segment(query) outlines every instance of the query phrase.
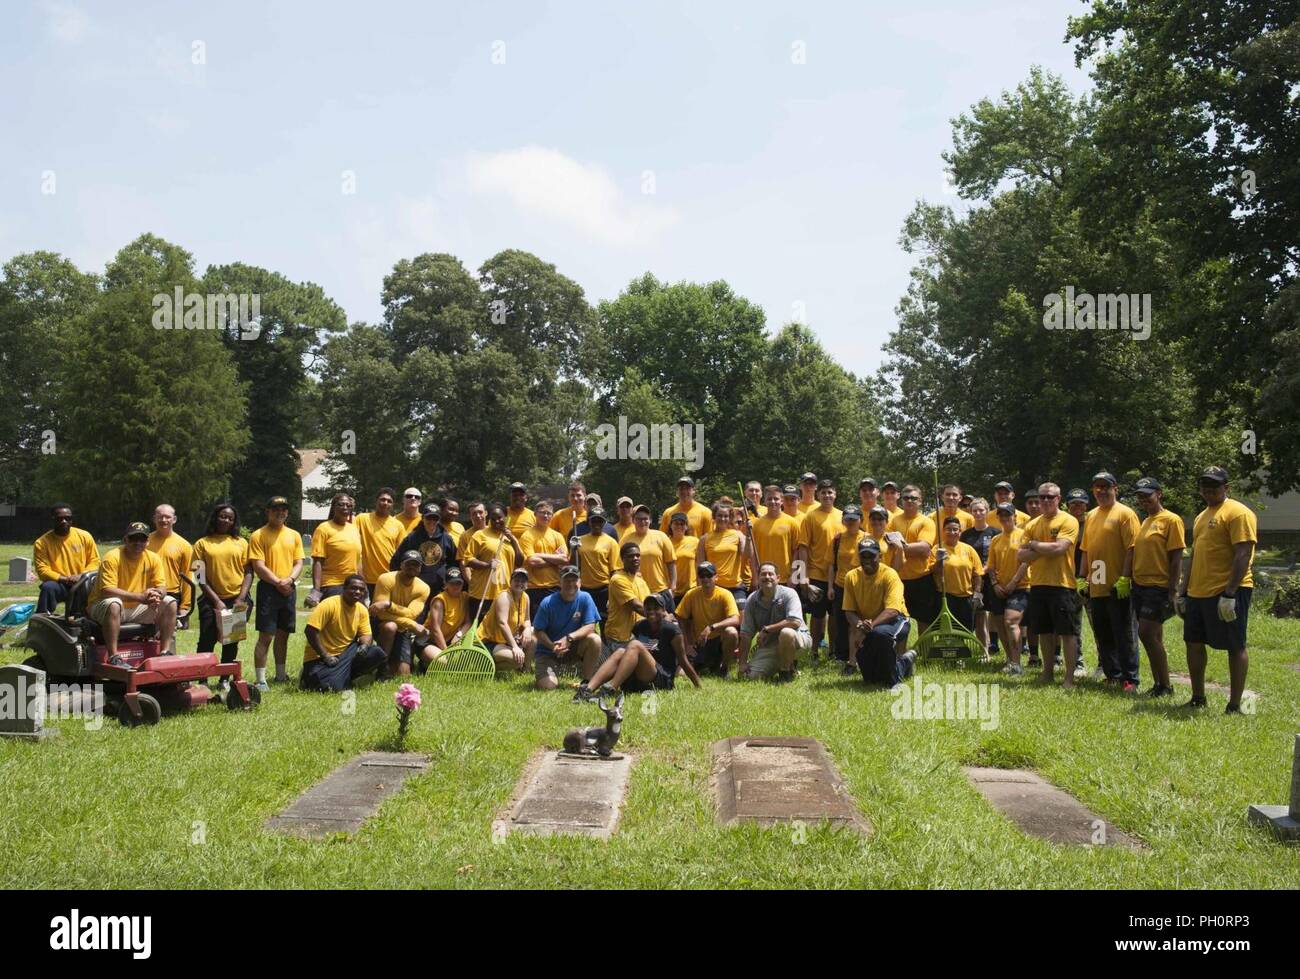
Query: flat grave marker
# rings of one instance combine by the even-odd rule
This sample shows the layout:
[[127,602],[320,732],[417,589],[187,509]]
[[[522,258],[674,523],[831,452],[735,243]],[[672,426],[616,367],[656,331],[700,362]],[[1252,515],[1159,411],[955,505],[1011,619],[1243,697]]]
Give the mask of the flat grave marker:
[[562,834],[608,839],[617,830],[633,759],[624,753],[607,758],[574,755],[564,752],[549,751],[527,768],[521,779],[509,815],[494,822],[494,839],[513,833],[525,833],[544,836]]
[[1096,815],[1075,798],[1032,771],[981,767],[965,767],[965,774],[988,802],[1005,815],[1024,832],[1056,844],[1120,846],[1132,849],[1144,849],[1142,843]]
[[383,801],[397,792],[407,779],[424,771],[428,765],[428,756],[408,753],[367,752],[353,759],[335,770],[296,799],[287,809],[267,821],[266,828],[271,831],[310,838],[322,838],[334,833],[351,833],[359,829],[366,820],[377,812]]

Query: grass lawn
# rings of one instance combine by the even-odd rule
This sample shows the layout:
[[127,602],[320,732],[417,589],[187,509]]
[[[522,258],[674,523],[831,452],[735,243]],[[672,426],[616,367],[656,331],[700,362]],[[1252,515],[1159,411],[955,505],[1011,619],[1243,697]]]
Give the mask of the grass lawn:
[[[340,763],[383,744],[396,730],[391,683],[360,691],[351,714],[344,699],[274,686],[257,713],[230,713],[218,706],[131,731],[106,718],[100,731],[63,719],[59,738],[37,744],[0,740],[0,887],[498,887],[1013,887],[1300,888],[1300,855],[1245,824],[1248,803],[1285,803],[1300,696],[1300,624],[1257,612],[1252,621],[1250,688],[1260,694],[1254,716],[1224,717],[1225,696],[1210,691],[1210,710],[1195,714],[1104,691],[1092,683],[1073,693],[995,674],[999,664],[962,670],[923,665],[923,680],[1000,682],[1000,726],[983,732],[977,722],[894,720],[891,696],[826,669],[807,670],[788,687],[707,679],[703,691],[686,684],[658,697],[654,714],[630,696],[621,746],[636,756],[620,831],[609,841],[512,837],[494,843],[490,822],[509,801],[520,770],[539,747],[557,748],[567,727],[600,722],[596,708],[571,706],[567,692],[535,693],[524,677],[472,686],[443,686],[421,678],[425,706],[415,715],[407,747],[433,756],[429,771],[409,781],[356,836],[313,842],[266,834],[261,824]],[[813,827],[798,845],[789,829],[716,828],[710,795],[711,741],[739,734],[815,736],[824,742],[876,834],[868,840]],[[960,771],[968,763],[1032,767],[1148,846],[1146,852],[1059,847],[1024,836],[984,802]],[[1167,628],[1174,670],[1186,670],[1177,618]],[[1227,684],[1226,658],[1213,655],[1209,679]],[[297,675],[303,649],[300,633],[290,645],[290,671]],[[23,650],[1,649],[0,662],[20,661]],[[197,632],[182,633],[181,651],[193,650]],[[241,647],[250,673],[252,643]]]

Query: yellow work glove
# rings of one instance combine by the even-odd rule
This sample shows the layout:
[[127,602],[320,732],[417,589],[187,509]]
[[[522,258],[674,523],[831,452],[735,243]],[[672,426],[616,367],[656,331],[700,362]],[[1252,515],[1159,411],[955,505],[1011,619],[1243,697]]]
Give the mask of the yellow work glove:
[[1120,599],[1127,599],[1131,592],[1131,581],[1129,577],[1121,576],[1116,579],[1114,586],[1114,591],[1116,596]]
[[1089,584],[1086,578],[1081,577],[1077,577],[1075,585],[1077,591],[1081,596],[1087,593],[1089,588]]

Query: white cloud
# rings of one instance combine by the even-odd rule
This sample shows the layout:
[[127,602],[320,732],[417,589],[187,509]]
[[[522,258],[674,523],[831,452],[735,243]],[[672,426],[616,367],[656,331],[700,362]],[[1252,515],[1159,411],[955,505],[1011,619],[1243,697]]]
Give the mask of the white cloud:
[[48,2],[45,6],[48,19],[47,24],[50,34],[57,40],[64,43],[76,43],[83,39],[89,30],[90,20],[86,13],[80,9],[69,4]]
[[492,154],[477,154],[470,157],[467,166],[471,189],[483,194],[504,196],[526,215],[568,225],[588,237],[612,244],[624,244],[653,238],[679,220],[676,210],[649,199],[639,200],[623,193],[611,175],[598,165],[580,163],[555,149],[528,146]]

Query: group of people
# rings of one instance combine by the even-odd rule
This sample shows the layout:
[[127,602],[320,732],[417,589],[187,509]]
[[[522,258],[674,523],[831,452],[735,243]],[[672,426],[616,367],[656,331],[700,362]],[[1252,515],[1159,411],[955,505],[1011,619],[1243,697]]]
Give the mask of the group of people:
[[1025,493],[1022,511],[1009,481],[995,484],[991,501],[948,483],[928,514],[918,485],[863,478],[855,501],[839,509],[835,484],[810,472],[789,486],[748,482],[741,498],[699,502],[691,476],[677,481],[677,500],[658,515],[624,495],[607,515],[602,499],[575,480],[564,507],[546,499],[531,505],[523,483],[510,484],[508,505],[471,503],[463,525],[458,500],[424,501],[419,489],[380,489],[369,512],[358,514],[351,496],[336,494],[306,553],[302,536],[288,526],[289,502],[280,495],[267,502],[267,523],[243,540],[234,505],[214,506],[203,537],[192,545],[175,532],[172,506],[157,506],[152,527],[134,522],[104,560],[65,504],[53,508],[54,527],[34,545],[42,612],[53,611],[85,571],[100,570],[86,607],[113,656],[122,623],[153,622],[166,649],[197,603],[200,613],[199,652],[222,646],[222,662],[234,661],[239,649],[221,633],[223,611],[250,611],[257,635],[254,659],[258,687],[287,680],[287,640],[296,628],[298,580],[311,559],[302,686],[339,691],[367,676],[401,676],[422,670],[475,627],[502,673],[531,670],[537,689],[555,689],[566,670],[580,679],[578,698],[606,686],[629,691],[670,688],[683,675],[698,687],[701,672],[789,681],[802,655],[815,660],[822,649],[869,683],[896,684],[912,672],[911,628],[929,629],[943,603],[992,653],[1005,650],[1007,674],[1038,668],[1048,682],[1062,659],[1064,687],[1088,676],[1082,657],[1083,619],[1091,625],[1099,657],[1095,678],[1131,693],[1139,687],[1139,641],[1153,671],[1152,697],[1172,694],[1162,627],[1174,613],[1182,616],[1194,707],[1203,706],[1207,647],[1228,651],[1231,680],[1228,712],[1240,711],[1247,666],[1246,637],[1256,516],[1231,496],[1227,471],[1209,466],[1198,478],[1205,509],[1195,517],[1189,562],[1183,520],[1163,507],[1163,488],[1153,477],[1133,486],[1143,517],[1118,499],[1118,480],[1100,471],[1087,491],[1045,482]]

